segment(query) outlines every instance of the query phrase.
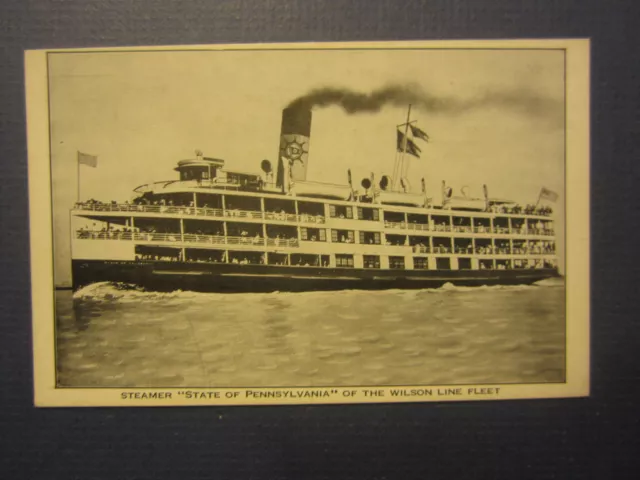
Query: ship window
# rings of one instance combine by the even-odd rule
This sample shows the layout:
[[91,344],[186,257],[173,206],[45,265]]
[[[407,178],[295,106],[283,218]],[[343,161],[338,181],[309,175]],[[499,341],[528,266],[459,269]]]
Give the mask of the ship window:
[[326,236],[325,229],[309,228],[305,227],[301,227],[300,232],[301,240],[314,241],[326,241]]
[[336,266],[339,267],[352,267],[354,266],[354,262],[353,255],[345,254],[336,254]]
[[380,257],[376,255],[364,255],[363,258],[363,262],[364,268],[375,268],[379,269],[380,267]]
[[337,205],[330,205],[330,216],[334,218],[349,218],[349,219],[353,218],[353,210],[351,206]]
[[486,269],[493,269],[493,260],[488,260],[484,259],[486,260],[480,260],[479,263],[479,267],[481,270]]
[[500,259],[496,260],[496,269],[503,270],[512,268],[511,265],[511,261],[506,259]]
[[379,213],[378,209],[358,207],[357,210],[357,218],[361,220],[378,221],[379,219]]
[[461,270],[470,270],[471,268],[471,259],[469,258],[459,258],[458,261],[458,268]]
[[437,270],[451,270],[451,265],[450,258],[436,258],[436,266]]
[[381,236],[379,232],[371,232],[359,231],[359,243],[364,244],[374,244],[379,245],[381,242]]
[[428,259],[424,257],[414,257],[413,259],[414,265],[414,269],[428,269]]
[[404,269],[405,267],[405,261],[404,257],[400,256],[390,256],[389,259],[389,265],[391,269]]
[[337,243],[354,243],[354,232],[350,230],[337,230],[333,229],[331,233],[332,235],[332,242]]

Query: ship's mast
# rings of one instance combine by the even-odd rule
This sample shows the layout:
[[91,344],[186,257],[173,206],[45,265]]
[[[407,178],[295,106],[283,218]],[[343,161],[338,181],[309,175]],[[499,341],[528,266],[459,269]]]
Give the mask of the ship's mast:
[[404,162],[407,148],[408,140],[408,132],[410,124],[416,122],[410,120],[411,104],[409,104],[408,109],[406,123],[398,125],[397,124],[397,128],[404,127],[403,147],[401,152],[399,162],[397,159],[394,166],[392,181],[392,190],[396,189],[398,182],[400,178],[403,174],[404,168]]

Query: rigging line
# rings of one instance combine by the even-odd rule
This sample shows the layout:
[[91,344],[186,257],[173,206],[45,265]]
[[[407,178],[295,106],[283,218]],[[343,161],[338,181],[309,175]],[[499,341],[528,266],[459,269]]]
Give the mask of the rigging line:
[[394,163],[394,167],[392,173],[391,180],[391,184],[389,187],[393,188],[393,184],[395,181],[399,166],[398,161],[399,163],[399,153],[396,148],[396,150]]

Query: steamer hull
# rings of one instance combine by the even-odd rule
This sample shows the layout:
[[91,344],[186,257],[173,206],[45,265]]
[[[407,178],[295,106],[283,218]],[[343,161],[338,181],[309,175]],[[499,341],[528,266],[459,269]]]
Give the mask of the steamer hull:
[[312,291],[333,291],[351,289],[369,290],[438,288],[447,283],[460,286],[529,285],[541,280],[560,276],[556,269],[514,270],[461,270],[451,271],[415,270],[409,271],[307,267],[219,264],[195,264],[187,262],[153,262],[73,260],[73,290],[98,282],[117,282],[134,285],[153,291],[166,291],[183,290],[226,293],[245,292],[264,292],[285,291],[289,292]]

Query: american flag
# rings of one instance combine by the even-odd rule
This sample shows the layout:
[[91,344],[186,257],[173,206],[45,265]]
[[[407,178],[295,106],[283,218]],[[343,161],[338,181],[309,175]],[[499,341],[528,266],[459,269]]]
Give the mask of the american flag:
[[88,154],[78,151],[77,154],[78,164],[86,165],[95,168],[97,167],[97,156],[95,155]]
[[543,187],[540,192],[540,196],[539,197],[542,201],[542,199],[546,199],[552,202],[556,202],[558,200],[559,196],[557,193],[544,187]]
[[399,130],[397,130],[397,152],[405,152],[410,154],[420,159],[420,154],[421,150],[412,140],[408,138]]
[[410,125],[411,130],[414,137],[417,138],[424,140],[425,142],[429,142],[429,137],[427,133],[416,126],[412,125]]

